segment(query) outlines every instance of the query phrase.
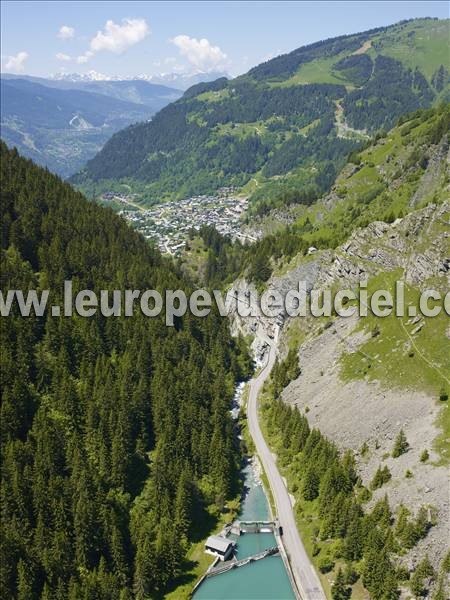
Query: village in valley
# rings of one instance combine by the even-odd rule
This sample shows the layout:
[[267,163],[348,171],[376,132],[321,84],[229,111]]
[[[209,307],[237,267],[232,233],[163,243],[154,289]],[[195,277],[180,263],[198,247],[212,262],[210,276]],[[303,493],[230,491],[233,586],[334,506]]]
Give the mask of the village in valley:
[[243,243],[253,243],[262,236],[262,232],[252,230],[244,223],[243,218],[248,206],[247,198],[234,196],[232,188],[222,188],[214,195],[202,195],[155,205],[147,209],[142,208],[129,195],[113,192],[103,193],[102,200],[106,204],[111,203],[118,204],[124,207],[118,212],[136,229],[148,239],[153,240],[162,253],[176,256],[180,254],[185,245],[189,233],[192,229],[199,230],[202,225],[213,226],[223,235],[228,236]]

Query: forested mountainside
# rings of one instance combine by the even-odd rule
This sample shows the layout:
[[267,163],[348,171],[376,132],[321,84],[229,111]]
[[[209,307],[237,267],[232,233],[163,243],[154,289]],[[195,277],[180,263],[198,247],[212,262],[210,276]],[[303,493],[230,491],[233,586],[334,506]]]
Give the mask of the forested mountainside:
[[38,78],[1,76],[1,137],[11,146],[16,146],[21,153],[62,176],[67,177],[77,171],[98,152],[113,133],[133,123],[150,119],[152,115],[180,95],[174,90],[145,82],[116,81],[112,82],[71,82]]
[[[20,317],[16,308],[1,323],[2,406],[1,411],[1,494],[2,530],[1,597],[22,600],[100,598],[127,599],[161,595],[181,572],[189,542],[201,534],[199,529],[212,518],[205,518],[207,508],[217,504],[219,510],[233,491],[238,460],[229,412],[235,379],[249,368],[246,357],[229,335],[227,321],[215,315],[200,320],[189,316],[176,320],[175,327],[165,327],[163,317],[150,319],[137,312],[133,318],[95,316],[91,318]],[[87,289],[176,289],[189,286],[153,248],[111,211],[92,204],[55,176],[1,144],[2,215],[1,286],[3,293],[8,289],[51,289],[51,304],[62,303],[63,280],[73,279],[74,290]]]
[[261,220],[259,226],[269,229],[274,222],[277,230],[248,247],[222,236],[212,228],[202,228],[196,235],[194,231],[182,259],[187,271],[201,282],[218,286],[222,281],[228,284],[241,275],[260,284],[269,278],[272,271],[283,268],[299,254],[306,254],[309,248],[332,249],[343,243],[356,228],[366,226],[375,221],[392,222],[432,202],[440,205],[448,196],[448,161],[450,118],[450,104],[419,111],[402,117],[395,128],[371,142],[367,142],[364,149],[353,153],[337,177],[330,191],[311,206],[293,206],[285,210],[279,210]]
[[[417,309],[417,317],[407,310],[404,315],[377,316],[369,309],[367,317],[347,316],[285,318],[277,337],[278,357],[260,402],[265,435],[293,497],[299,531],[333,598],[368,598],[380,600],[403,598],[448,599],[450,564],[448,536],[449,511],[448,492],[450,449],[450,409],[448,405],[450,364],[449,317],[443,310],[430,318]],[[360,282],[366,281],[369,296],[382,289],[396,298],[396,282],[404,282],[406,306],[418,308],[421,291],[435,289],[443,299],[450,286],[449,130],[450,106],[409,114],[389,133],[350,158],[329,194],[310,207],[296,207],[289,215],[298,222],[275,236],[269,236],[248,251],[249,266],[243,277],[235,261],[238,252],[236,246],[207,230],[200,231],[204,249],[203,276],[217,278],[225,266],[231,270],[232,291],[250,295],[256,285],[281,298],[304,281],[308,290],[352,290],[358,298]],[[233,330],[251,336],[255,329],[255,319],[233,315]],[[257,356],[262,350],[262,342],[256,335],[252,344]],[[189,241],[195,254],[199,239]],[[327,304],[321,295],[318,305]]]
[[233,186],[249,194],[256,205],[265,210],[290,203],[310,204],[330,188],[347,155],[377,131],[390,129],[401,115],[433,104],[448,97],[448,46],[449,20],[419,19],[352,35],[347,35],[306,46],[254,68],[245,75],[230,81],[224,78],[191,87],[181,99],[160,111],[150,123],[134,125],[114,135],[104,148],[73,180],[94,196],[104,189],[121,189],[120,184],[127,184],[147,203],[213,191],[223,186]]

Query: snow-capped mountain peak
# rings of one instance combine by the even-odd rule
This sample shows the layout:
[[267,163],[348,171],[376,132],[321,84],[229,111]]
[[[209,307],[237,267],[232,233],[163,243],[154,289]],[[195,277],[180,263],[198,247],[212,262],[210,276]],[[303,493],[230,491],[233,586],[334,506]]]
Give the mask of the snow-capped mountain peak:
[[100,73],[94,70],[91,70],[85,73],[58,73],[50,76],[51,79],[69,82],[122,81],[146,81],[153,84],[165,85],[173,88],[185,90],[196,83],[212,81],[220,77],[228,77],[228,74],[221,72],[205,72],[199,71],[188,73],[184,72],[180,73],[173,72],[150,75],[144,73],[131,76],[121,76],[115,75],[111,76]]

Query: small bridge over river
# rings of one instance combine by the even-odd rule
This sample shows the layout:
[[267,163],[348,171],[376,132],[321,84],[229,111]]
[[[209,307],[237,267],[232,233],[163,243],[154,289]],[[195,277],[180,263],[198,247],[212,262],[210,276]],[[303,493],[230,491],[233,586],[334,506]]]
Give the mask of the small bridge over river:
[[206,577],[210,577],[221,574],[230,570],[236,568],[243,566],[255,561],[260,560],[268,556],[274,555],[279,552],[278,545],[274,547],[268,548],[261,552],[257,554],[238,560],[235,558],[225,563],[218,564],[211,567],[209,571],[207,572]]

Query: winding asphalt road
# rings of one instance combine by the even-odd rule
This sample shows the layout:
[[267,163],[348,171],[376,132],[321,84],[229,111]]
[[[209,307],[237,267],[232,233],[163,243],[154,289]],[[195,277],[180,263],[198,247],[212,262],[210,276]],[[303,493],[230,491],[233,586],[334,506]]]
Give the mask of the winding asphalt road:
[[290,497],[280,473],[277,467],[275,459],[264,439],[258,420],[258,395],[265,381],[269,375],[276,358],[276,345],[272,341],[269,346],[269,354],[266,364],[255,378],[249,384],[249,396],[247,408],[247,414],[249,429],[271,488],[275,504],[278,520],[283,529],[283,542],[299,594],[302,600],[327,600],[317,574],[307,555],[299,534],[296,524]]

